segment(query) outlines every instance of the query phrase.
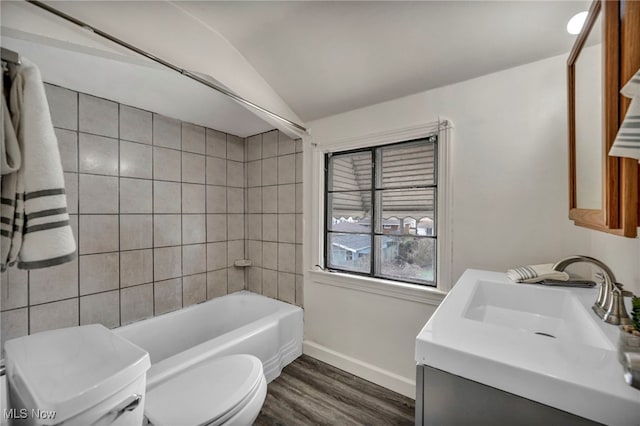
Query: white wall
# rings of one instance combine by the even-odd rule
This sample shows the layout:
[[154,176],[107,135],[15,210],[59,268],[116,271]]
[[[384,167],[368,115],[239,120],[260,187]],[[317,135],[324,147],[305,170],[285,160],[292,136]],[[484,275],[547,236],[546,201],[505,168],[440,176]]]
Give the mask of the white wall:
[[586,253],[596,258],[601,260],[609,266],[615,274],[618,281],[623,284],[625,289],[631,291],[635,294],[640,296],[640,239],[635,239],[625,238],[601,232],[589,231],[590,235],[590,246]]
[[[464,82],[315,121],[309,124],[313,138],[319,149],[335,140],[413,126],[433,121],[442,116],[452,120],[455,126],[452,137],[453,193],[453,281],[468,267],[502,271],[512,266],[556,261],[565,256],[578,253],[596,256],[609,263],[620,280],[637,292],[640,288],[640,241],[606,235],[574,226],[568,218],[568,167],[566,109],[566,56],[558,56]],[[410,395],[407,384],[414,380],[413,353],[416,333],[434,311],[434,304],[387,298],[355,289],[346,289],[320,283],[314,273],[308,273],[305,282],[305,350],[368,379]],[[320,182],[305,179],[305,196]],[[308,221],[305,238],[318,231]],[[312,208],[312,200],[305,198],[305,214]],[[310,258],[306,265],[315,265],[319,260]]]
[[428,319],[432,315],[441,299],[435,296],[430,300],[423,298],[413,300],[366,291],[361,291],[328,284],[311,273],[305,279],[304,295],[305,311],[305,328],[304,353],[400,393],[413,398],[415,394],[414,350],[415,338]]

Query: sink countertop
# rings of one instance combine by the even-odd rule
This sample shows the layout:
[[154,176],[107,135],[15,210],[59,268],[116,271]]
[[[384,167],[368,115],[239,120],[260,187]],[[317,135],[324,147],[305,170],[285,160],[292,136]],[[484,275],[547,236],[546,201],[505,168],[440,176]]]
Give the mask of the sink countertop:
[[461,277],[416,338],[416,358],[417,362],[599,422],[612,425],[640,425],[640,391],[626,385],[623,376],[623,369],[617,358],[618,327],[605,323],[590,309],[599,293],[597,289],[558,287],[512,283],[504,273],[468,269]]

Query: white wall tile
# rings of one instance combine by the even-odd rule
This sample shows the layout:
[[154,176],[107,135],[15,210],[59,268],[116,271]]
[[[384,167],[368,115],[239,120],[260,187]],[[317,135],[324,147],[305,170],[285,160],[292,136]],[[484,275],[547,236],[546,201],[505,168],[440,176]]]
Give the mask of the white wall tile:
[[153,212],[152,185],[153,181],[144,179],[120,178],[120,213],[132,213],[149,214]]
[[207,285],[207,273],[192,275],[183,277],[183,305],[186,307],[206,300]]
[[140,250],[124,251],[120,253],[120,288],[153,282],[153,250],[149,249]]
[[278,272],[278,299],[285,302],[295,304],[295,275],[290,273]]
[[190,244],[205,243],[206,241],[207,230],[206,225],[206,215],[202,214],[186,214],[182,216],[182,244]]
[[177,246],[182,244],[182,232],[181,234],[182,226],[182,216],[178,214],[156,214],[154,218],[153,226],[154,230],[154,247]]
[[117,251],[119,248],[118,215],[80,215],[79,220],[79,254],[85,254]]
[[242,162],[244,161],[244,145],[245,147],[244,139],[233,135],[227,135],[227,159]]
[[180,245],[174,247],[154,248],[153,254],[154,258],[154,279],[158,281],[173,278],[180,277],[182,273],[182,253]]
[[148,248],[153,247],[153,216],[139,214],[131,215],[121,214],[119,219],[120,231],[120,250],[130,250]]
[[153,148],[144,144],[120,141],[120,176],[142,178],[147,179],[151,179],[153,174],[152,165],[152,158]]
[[247,146],[247,161],[258,160],[262,158],[262,134],[258,134],[247,138],[246,144]]
[[159,115],[160,114],[153,114],[153,145],[176,149],[181,149],[181,122],[178,120]]
[[30,304],[39,304],[66,299],[78,296],[78,272],[79,274],[78,257],[70,262],[42,269],[35,269],[30,271],[29,276],[29,300]]
[[55,134],[58,141],[58,146],[62,164],[64,172],[78,172],[78,132],[55,128]]
[[120,300],[121,324],[124,325],[153,316],[154,310],[153,287],[153,283],[126,288],[121,290]]
[[183,275],[189,275],[206,272],[206,244],[196,244],[194,245],[188,245],[182,246],[183,266]]
[[85,174],[79,174],[79,205],[80,213],[107,214],[107,213],[118,214],[118,178],[109,176],[101,176]]
[[13,266],[1,273],[0,278],[0,293],[0,308],[2,311],[24,307],[28,305],[28,271],[17,269],[17,266]]
[[111,290],[119,289],[119,252],[113,253],[109,253],[89,255],[83,255],[79,257],[80,295],[86,295]]
[[91,324],[101,324],[108,328],[114,328],[120,326],[120,298],[119,291],[111,291],[109,292],[96,294],[80,297],[80,325]]
[[118,140],[112,138],[94,135],[80,132],[79,135],[78,145],[79,155],[79,172],[86,173],[118,176]]
[[54,127],[72,130],[78,130],[78,93],[61,87],[49,84],[45,84],[45,91],[49,107],[51,117]]
[[39,305],[34,305],[29,308],[29,333],[32,334],[44,331],[74,326],[79,325],[79,306],[78,299],[75,298],[56,302]]
[[118,138],[119,129],[118,104],[114,102],[104,99],[80,93],[79,96],[79,131],[114,138]]
[[195,183],[205,184],[205,157],[206,156],[192,153],[184,152],[182,154],[182,182]]
[[153,181],[153,209],[154,213],[181,213],[182,205],[181,195],[182,185],[176,182]]
[[262,158],[276,157],[278,154],[278,130],[273,131],[262,134]]
[[180,182],[181,180],[181,165],[182,163],[180,151],[158,147],[153,147],[153,179]]
[[157,282],[154,283],[154,295],[155,315],[158,315],[179,309],[182,307],[182,279],[179,278]]
[[28,320],[29,322],[28,313],[28,308],[22,308],[2,312],[0,315],[0,348],[3,348],[0,354],[4,359],[4,345],[6,341],[15,338],[24,336],[28,334]]
[[207,298],[210,299],[217,297],[223,296],[227,294],[227,272],[226,268],[224,269],[207,272]]
[[206,162],[206,185],[216,185],[227,186],[227,161],[223,159],[214,157],[207,157]]
[[152,113],[139,109],[124,105],[120,105],[120,139],[148,144],[152,143],[153,122]]
[[195,153],[200,154],[205,154],[205,128],[200,126],[195,125],[188,123],[182,123],[182,147],[183,151]]
[[226,158],[226,134],[215,130],[210,129],[206,129],[206,155],[221,158]]

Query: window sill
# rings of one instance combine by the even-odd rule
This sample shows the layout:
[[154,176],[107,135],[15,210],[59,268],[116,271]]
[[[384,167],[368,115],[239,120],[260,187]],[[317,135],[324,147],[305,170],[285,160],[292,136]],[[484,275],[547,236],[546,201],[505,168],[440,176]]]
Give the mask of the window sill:
[[442,301],[447,293],[435,288],[368,277],[357,276],[343,273],[315,270],[310,270],[309,273],[313,281],[320,284],[334,286],[374,294],[420,303],[438,306]]

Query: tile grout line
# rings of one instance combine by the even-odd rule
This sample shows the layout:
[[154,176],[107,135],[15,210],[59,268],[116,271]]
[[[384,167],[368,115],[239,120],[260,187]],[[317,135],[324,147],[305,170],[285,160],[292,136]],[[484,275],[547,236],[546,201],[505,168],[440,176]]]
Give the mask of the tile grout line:
[[226,218],[226,251],[225,256],[226,262],[226,294],[229,294],[229,241],[229,210],[228,206],[229,188],[229,176],[228,135],[225,133],[225,174],[225,179],[226,187],[225,194],[226,194],[225,198],[226,208],[225,206]]
[[263,186],[263,168],[264,138],[264,134],[260,134],[260,152],[259,156],[260,162],[260,217],[260,248],[261,246],[260,255],[261,259],[260,266],[260,283],[259,294],[264,295],[264,252],[263,229],[263,218],[264,212],[263,203],[264,199]]
[[276,207],[276,241],[277,247],[276,270],[277,270],[276,277],[276,299],[280,300],[280,284],[280,265],[279,265],[281,246],[279,232],[280,205],[279,201],[280,183],[279,181],[280,177],[279,169],[280,153],[280,132],[279,130],[275,132],[277,136],[276,145],[276,175],[277,193],[276,198],[277,202]]
[[209,238],[208,233],[209,209],[208,194],[209,192],[207,187],[208,167],[207,155],[208,147],[207,140],[208,142],[208,135],[207,128],[204,129],[205,135],[205,141],[204,139],[205,147],[205,213],[205,236],[204,240],[205,248],[205,301],[209,300],[208,289],[209,266],[208,264]]
[[151,250],[152,254],[151,265],[151,275],[152,281],[151,285],[152,293],[152,316],[155,316],[155,258],[156,254],[155,241],[155,216],[156,212],[155,205],[155,194],[156,182],[155,177],[156,177],[154,160],[156,148],[155,142],[156,142],[155,128],[156,114],[152,112],[151,117],[151,137],[152,153],[151,157],[152,179],[152,190],[151,199],[152,205],[151,209],[152,213],[151,215],[152,219],[151,230]]
[[[184,263],[184,249],[182,236],[183,222],[183,214],[184,192],[184,163],[185,154],[182,148],[182,138],[184,123],[180,120],[180,144],[179,142],[180,150],[180,187],[181,191],[180,216],[180,222],[179,226],[180,240],[179,248],[180,254],[179,253],[180,263],[180,270],[179,275],[181,291],[180,297],[181,307],[183,302],[182,289],[182,282]],[[176,277],[168,279],[171,280],[176,279]]]
[[293,141],[294,147],[294,152],[293,156],[294,166],[294,195],[293,234],[294,251],[293,284],[293,302],[295,305],[297,288],[296,283],[297,261],[297,238],[296,227],[297,187],[297,180],[296,175],[297,169],[297,165],[296,140]]
[[[243,138],[243,153],[244,159],[243,163],[244,167],[244,178],[243,201],[243,221],[244,239],[243,237],[244,245],[244,259],[249,259],[248,227],[248,138]],[[243,290],[249,290],[249,268],[243,268],[244,282]]]
[[121,276],[120,272],[122,268],[121,253],[121,213],[122,208],[121,203],[121,153],[120,149],[121,145],[120,135],[120,124],[121,104],[117,102],[118,116],[117,124],[118,132],[118,196],[118,213],[117,217],[118,225],[117,223],[118,233],[117,232],[118,240],[118,278],[117,276],[118,284],[118,326],[122,326],[121,311]]
[[77,192],[76,196],[77,210],[77,239],[78,245],[77,249],[78,255],[77,257],[78,261],[77,265],[78,295],[78,325],[80,325],[80,309],[81,281],[80,266],[81,262],[80,249],[81,240],[80,235],[80,222],[81,218],[80,211],[80,116],[80,93],[75,91],[76,101],[76,118],[77,122],[76,135],[76,184]]
[[[180,232],[180,292],[181,308],[184,307],[184,286],[183,282],[184,276],[184,237],[183,233],[184,225],[184,210],[183,206],[184,198],[183,192],[184,180],[184,158],[185,153],[183,143],[184,126],[184,122],[181,120],[180,131],[180,143],[181,161],[180,165],[181,169],[181,199]],[[205,192],[206,194],[206,187]]]

